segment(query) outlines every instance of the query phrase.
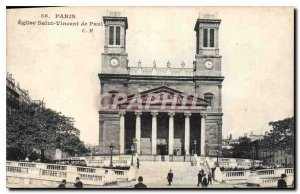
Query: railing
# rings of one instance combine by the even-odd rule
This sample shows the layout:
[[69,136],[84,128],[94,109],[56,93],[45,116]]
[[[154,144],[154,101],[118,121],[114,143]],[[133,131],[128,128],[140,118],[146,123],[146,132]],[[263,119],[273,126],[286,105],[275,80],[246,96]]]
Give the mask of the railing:
[[290,174],[294,174],[294,169],[292,168],[287,168],[289,169],[285,169],[285,174],[288,174],[286,175]]
[[63,171],[67,170],[67,166],[53,165],[47,165],[47,169],[52,170],[63,170]]
[[77,172],[83,172],[87,173],[85,172],[90,173],[96,173],[96,169],[92,168],[89,168],[77,167]]
[[194,76],[194,72],[193,68],[162,68],[158,67],[154,68],[150,67],[130,67],[129,70],[129,74],[132,75],[139,75],[158,76]]
[[31,163],[27,163],[23,162],[25,163],[18,163],[18,166],[23,167],[36,167],[36,164]]
[[[92,167],[106,167],[110,165],[110,156],[95,156],[91,157],[86,157],[87,162],[87,166]],[[119,155],[114,155],[112,158],[113,165],[116,166],[129,167],[131,163],[131,155],[123,155],[117,156]],[[136,159],[135,156],[134,158]]]
[[257,173],[258,175],[263,176],[271,176],[275,174],[275,173],[274,169],[265,169],[263,170],[258,170]]
[[236,184],[246,183],[250,185],[257,185],[261,187],[276,187],[278,179],[280,178],[281,174],[286,174],[287,176],[287,184],[291,186],[294,179],[294,169],[286,169],[280,168],[282,169],[269,169],[259,170],[251,172],[250,170],[240,171],[223,171],[222,174],[222,181],[227,183]]
[[[253,160],[249,159],[245,159],[231,158],[219,158],[219,165],[220,167],[229,168],[243,168],[245,169],[251,167],[253,163]],[[217,161],[216,157],[207,157],[207,159],[209,163],[211,166],[215,164]],[[259,166],[262,162],[263,161],[257,160],[255,160],[255,166]]]
[[231,171],[227,172],[224,172],[225,177],[242,177],[240,176],[244,177],[246,175],[245,171]]
[[135,170],[132,168],[128,170],[109,169],[97,168],[86,167],[72,166],[68,166],[56,165],[40,163],[28,163],[26,164],[17,162],[9,161],[6,166],[7,178],[8,184],[17,180],[16,178],[31,179],[32,181],[37,180],[53,181],[59,183],[62,179],[66,179],[67,182],[74,182],[78,176],[84,184],[97,185],[103,185],[116,183],[118,181],[129,180],[133,180],[135,177]]

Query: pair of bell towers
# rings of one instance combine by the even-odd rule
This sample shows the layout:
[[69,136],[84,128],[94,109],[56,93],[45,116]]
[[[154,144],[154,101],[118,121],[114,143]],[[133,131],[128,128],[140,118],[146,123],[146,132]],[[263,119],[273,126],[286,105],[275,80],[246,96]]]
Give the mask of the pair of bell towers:
[[[194,64],[195,76],[221,76],[221,57],[219,54],[219,28],[221,21],[220,19],[215,19],[213,15],[206,15],[202,18],[197,19],[194,29],[196,32],[196,52]],[[128,28],[128,24],[127,17],[108,17],[104,16],[103,19],[105,26],[105,37],[104,52],[102,53],[102,57],[101,74],[121,74],[128,75],[128,55],[126,52],[126,31]]]

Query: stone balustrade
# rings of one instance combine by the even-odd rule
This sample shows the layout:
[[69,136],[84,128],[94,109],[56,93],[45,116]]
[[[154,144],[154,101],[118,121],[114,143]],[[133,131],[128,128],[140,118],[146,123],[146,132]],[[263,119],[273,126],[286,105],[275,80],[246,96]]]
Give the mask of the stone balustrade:
[[24,179],[31,180],[26,182],[32,182],[32,180],[49,181],[55,182],[57,185],[62,179],[66,179],[67,183],[73,183],[78,176],[85,185],[97,185],[97,186],[117,183],[119,181],[126,181],[135,179],[135,172],[134,168],[127,170],[112,169],[98,168],[77,166],[61,165],[41,163],[24,163],[8,161],[6,166],[7,178],[8,184],[17,180],[24,182]]
[[[229,168],[242,168],[247,169],[251,167],[252,167],[253,161],[253,160],[249,159],[230,158],[219,158],[219,165],[220,167]],[[215,157],[206,157],[206,161],[207,161],[210,167],[216,166],[215,165],[217,161],[217,158]],[[260,166],[262,162],[263,161],[258,160],[254,160],[254,163],[255,166]]]
[[193,68],[173,68],[151,67],[129,67],[129,74],[131,75],[135,75],[160,76],[194,76],[194,72]]
[[[110,156],[95,156],[91,157],[86,157],[87,165],[87,166],[96,167],[108,167],[110,164]],[[131,164],[131,155],[122,155],[118,156],[114,156],[112,157],[112,161],[114,166],[129,167]],[[136,161],[136,157],[134,157],[135,159]]]
[[[288,185],[292,185],[294,178],[294,169],[292,168],[265,169],[253,171],[248,170],[232,171],[225,171],[221,172],[219,167],[217,167],[216,172],[216,180],[220,182],[224,182],[230,184],[245,184],[254,185],[262,187],[276,187],[278,179],[281,177],[281,174],[286,174],[287,178],[286,180]],[[225,167],[234,167],[243,168],[243,167],[247,168],[251,166],[253,161],[249,159],[225,158],[219,158],[219,165]],[[202,164],[207,164],[210,168],[215,167],[216,158],[206,157],[205,160],[207,162]],[[261,164],[260,160],[254,160],[256,166]]]

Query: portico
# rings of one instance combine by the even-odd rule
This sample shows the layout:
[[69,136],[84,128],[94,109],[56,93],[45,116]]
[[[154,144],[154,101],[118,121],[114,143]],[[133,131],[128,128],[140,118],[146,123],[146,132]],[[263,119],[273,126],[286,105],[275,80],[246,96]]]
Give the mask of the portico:
[[[171,107],[172,104],[164,102],[163,97],[159,98],[155,103],[148,105],[145,103],[140,106],[143,109],[127,109],[130,101],[132,102],[132,96],[128,98],[128,100],[120,104],[119,103],[120,134],[119,138],[120,152],[122,154],[126,153],[130,148],[130,144],[125,145],[125,142],[131,142],[135,137],[136,141],[136,151],[138,154],[165,155],[188,155],[197,153],[203,155],[205,154],[205,126],[207,102],[203,99],[199,98],[193,99],[193,96],[189,96],[185,108],[182,108],[182,97],[188,95],[164,86],[158,88],[143,92],[140,99],[143,103],[147,101],[146,97],[150,94],[156,94],[156,96],[168,95],[168,99],[173,98],[177,95],[177,102],[175,107]],[[165,108],[161,109],[162,103],[166,104]],[[197,143],[196,150],[193,142],[196,140]],[[191,119],[193,119],[193,123],[196,124],[191,127]],[[192,106],[192,100],[194,100],[194,106]],[[140,101],[137,98],[136,101]]]

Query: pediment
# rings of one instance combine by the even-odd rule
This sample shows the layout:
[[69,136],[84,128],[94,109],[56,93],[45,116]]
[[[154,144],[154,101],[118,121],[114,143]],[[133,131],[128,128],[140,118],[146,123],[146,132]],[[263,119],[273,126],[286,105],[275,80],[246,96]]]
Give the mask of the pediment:
[[188,94],[171,88],[166,86],[161,86],[159,87],[144,91],[138,94],[132,94],[127,96],[127,101],[121,104],[127,104],[135,102],[136,103],[140,103],[145,104],[150,101],[152,102],[151,105],[159,105],[163,103],[167,105],[176,103],[176,105],[180,105],[184,103],[189,106],[193,104],[197,106],[208,106],[208,102],[204,99],[196,96],[192,94]]

